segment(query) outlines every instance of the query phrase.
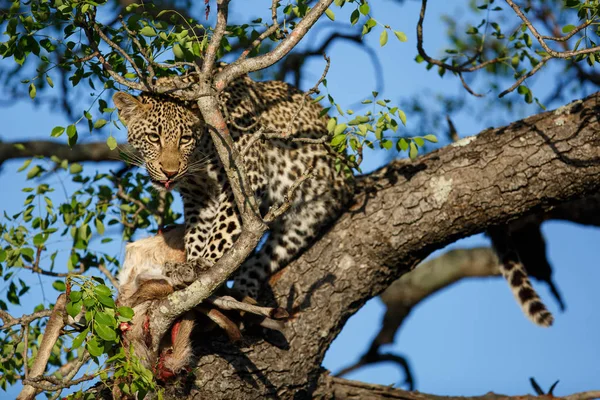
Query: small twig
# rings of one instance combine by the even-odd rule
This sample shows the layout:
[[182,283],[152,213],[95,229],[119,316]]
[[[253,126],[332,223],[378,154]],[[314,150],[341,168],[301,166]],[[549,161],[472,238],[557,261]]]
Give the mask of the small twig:
[[26,385],[31,386],[37,389],[45,391],[56,391],[61,389],[65,389],[78,384],[95,379],[98,376],[97,375],[84,375],[80,378],[64,382],[66,381],[54,377],[46,376],[41,376],[33,378],[25,379],[23,380],[23,384]]
[[246,58],[252,51],[260,45],[260,43],[272,34],[276,32],[280,28],[280,24],[277,18],[277,8],[279,4],[279,0],[272,0],[271,12],[272,16],[272,24],[251,43],[241,54],[237,60],[242,60]]
[[240,152],[241,156],[245,155],[249,150],[258,140],[271,139],[279,139],[294,142],[317,144],[321,144],[325,143],[330,139],[326,136],[319,138],[299,138],[293,137],[293,124],[301,111],[303,110],[308,99],[310,99],[310,95],[319,93],[319,87],[325,79],[330,67],[330,58],[325,54],[322,55],[327,63],[321,76],[313,87],[304,93],[302,102],[290,120],[284,131],[270,132],[265,132],[262,127],[256,132],[252,136],[244,148]]
[[249,59],[238,60],[235,62],[226,66],[223,70],[216,75],[214,80],[217,90],[221,90],[226,87],[228,83],[241,76],[247,73],[260,70],[269,67],[287,55],[299,42],[333,2],[333,0],[320,0],[314,5],[301,21],[297,23],[294,30],[271,51],[265,54]]
[[110,76],[113,79],[118,83],[131,89],[142,91],[147,90],[148,88],[147,84],[143,84],[125,79],[125,78],[120,75],[113,70],[111,65],[104,57],[100,51],[98,47],[98,43],[94,40],[93,32],[90,28],[89,23],[83,25],[84,34],[85,33],[89,43],[89,45],[100,62],[103,65],[104,69]]
[[476,93],[466,82],[464,78],[462,73],[459,72],[458,75],[463,86],[467,91],[467,92],[476,97],[484,97],[484,95],[482,94]]
[[[0,363],[3,364],[7,362],[13,358],[16,352],[17,346],[18,345],[14,345],[13,347],[12,345],[12,350],[4,357],[0,359]],[[23,338],[24,330],[22,329],[18,331],[18,335],[16,332],[10,332],[17,338],[13,338],[13,343],[19,343],[21,342]]]
[[331,61],[329,57],[325,54],[323,54],[324,59],[326,63],[325,67],[321,76],[317,81],[313,87],[312,87],[306,92],[304,94],[302,103],[290,120],[286,128],[286,134],[290,135],[292,131],[293,124],[299,114],[304,108],[307,101],[312,94],[318,94],[319,90],[318,88],[326,78],[328,72],[330,67]]
[[312,177],[313,166],[308,166],[302,176],[297,179],[292,185],[286,194],[284,202],[279,207],[270,209],[263,219],[264,223],[270,223],[276,220],[282,215],[289,210],[293,203],[296,193],[297,189],[307,180]]
[[82,274],[85,270],[85,265],[81,264],[78,269],[65,273],[60,273],[47,270],[43,269],[38,266],[32,265],[34,266],[22,265],[20,268],[32,271],[33,272],[42,275],[56,277],[67,277],[71,276],[75,274]]
[[[521,10],[519,6],[515,4],[512,0],[505,0],[508,5],[510,6],[523,22],[534,36],[545,51],[553,58],[570,58],[579,55],[594,53],[600,51],[600,46],[593,47],[579,50],[559,51],[555,51],[549,47],[545,40],[547,37],[541,35]],[[562,41],[561,38],[548,38],[549,40],[558,41]],[[582,24],[578,28],[583,29],[588,25]]]
[[105,264],[101,262],[101,263],[98,264],[98,268],[109,280],[117,292],[118,294],[118,286],[119,288],[118,282],[116,278],[108,269]]
[[546,64],[546,62],[553,58],[552,57],[548,55],[541,60],[535,67],[526,74],[522,76],[510,87],[499,94],[500,98],[513,91],[527,79],[533,75]]
[[138,76],[140,80],[140,82],[144,82],[149,89],[148,84],[146,80],[144,75],[137,65],[135,64],[134,60],[130,57],[128,53],[123,50],[120,46],[115,43],[103,33],[99,25],[95,21],[91,20],[91,24],[94,31],[99,35],[101,39],[105,42],[114,50],[121,54],[124,59],[128,61]]
[[454,66],[433,58],[428,55],[424,49],[423,44],[423,25],[427,7],[427,0],[422,0],[422,4],[419,19],[417,25],[417,49],[420,56],[427,62],[444,68],[456,73],[469,72],[473,72],[495,63],[502,62],[505,58],[497,58],[491,59],[470,67],[463,67],[472,63],[481,55],[480,52],[471,57],[460,66]]
[[148,65],[148,70],[149,74],[148,77],[148,81],[150,84],[155,76],[155,72],[153,66],[153,61],[147,53],[141,44],[141,43],[137,37],[137,33],[130,30],[125,23],[121,14],[118,17],[122,26],[129,36],[134,44],[135,44],[145,60],[147,61]]
[[24,315],[18,318],[13,317],[4,311],[0,311],[0,317],[3,321],[3,325],[0,326],[0,329],[6,329],[11,327],[15,325],[21,325],[28,324],[37,319],[51,316],[52,310],[42,310],[28,315]]
[[124,188],[121,183],[116,183],[117,187],[117,191],[116,196],[125,201],[126,202],[132,203],[138,206],[138,208],[132,216],[131,219],[134,222],[122,221],[127,227],[133,228],[137,226],[135,222],[137,218],[141,213],[141,212],[146,211],[153,215],[159,215],[157,211],[152,209],[146,204],[140,200],[133,197],[126,193]]

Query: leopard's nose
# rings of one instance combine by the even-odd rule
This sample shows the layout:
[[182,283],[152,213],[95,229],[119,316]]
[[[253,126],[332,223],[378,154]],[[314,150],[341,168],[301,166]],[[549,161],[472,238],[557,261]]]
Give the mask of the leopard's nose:
[[176,170],[169,170],[162,168],[160,169],[167,178],[171,178],[177,175],[178,171]]

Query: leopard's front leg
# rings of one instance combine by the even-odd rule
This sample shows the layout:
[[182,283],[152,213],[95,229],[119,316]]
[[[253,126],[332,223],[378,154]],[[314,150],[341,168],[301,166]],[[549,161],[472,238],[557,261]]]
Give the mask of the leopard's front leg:
[[212,267],[213,263],[201,256],[208,242],[213,221],[219,208],[218,201],[207,194],[192,190],[182,190],[182,195],[184,202],[185,228],[185,234],[184,239],[185,243],[186,261],[182,263],[180,262],[166,262],[163,267],[163,274],[169,278],[174,288],[178,289],[186,287],[197,279],[201,273]]

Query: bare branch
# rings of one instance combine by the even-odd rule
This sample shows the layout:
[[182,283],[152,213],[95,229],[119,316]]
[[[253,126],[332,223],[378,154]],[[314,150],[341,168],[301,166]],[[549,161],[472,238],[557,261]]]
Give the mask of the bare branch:
[[74,145],[72,148],[65,144],[55,141],[49,141],[41,140],[39,141],[15,142],[0,142],[0,165],[5,161],[13,159],[41,156],[48,158],[54,156],[62,160],[67,160],[70,162],[83,162],[87,161],[98,162],[109,161],[116,162],[120,161],[118,150],[110,150],[104,142],[81,144]]
[[220,72],[215,77],[214,82],[217,90],[222,90],[232,81],[236,78],[250,72],[257,71],[268,67],[274,64],[290,52],[307,33],[308,31],[324,13],[334,0],[320,0],[306,15],[296,26],[289,36],[282,40],[276,48],[266,54],[249,59],[238,60],[233,63],[228,65]]
[[[517,5],[511,0],[506,0],[506,3],[510,6],[523,22],[534,36],[542,47],[548,54],[552,58],[570,58],[579,55],[594,53],[600,51],[600,46],[596,46],[579,50],[561,51],[556,51],[550,48],[545,39],[556,41],[563,41],[563,38],[549,38],[541,35],[533,25],[530,20],[526,17],[518,5]],[[590,23],[585,23],[576,28],[577,31],[574,34],[585,28]]]

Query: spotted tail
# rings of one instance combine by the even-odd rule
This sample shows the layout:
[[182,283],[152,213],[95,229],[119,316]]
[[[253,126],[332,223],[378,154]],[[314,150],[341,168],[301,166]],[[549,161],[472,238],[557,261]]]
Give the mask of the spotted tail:
[[535,324],[544,327],[552,325],[554,319],[552,315],[548,310],[533,287],[525,269],[513,244],[508,230],[505,226],[499,227],[488,228],[488,233],[500,262],[500,271],[509,284],[515,298],[521,307],[524,314]]

